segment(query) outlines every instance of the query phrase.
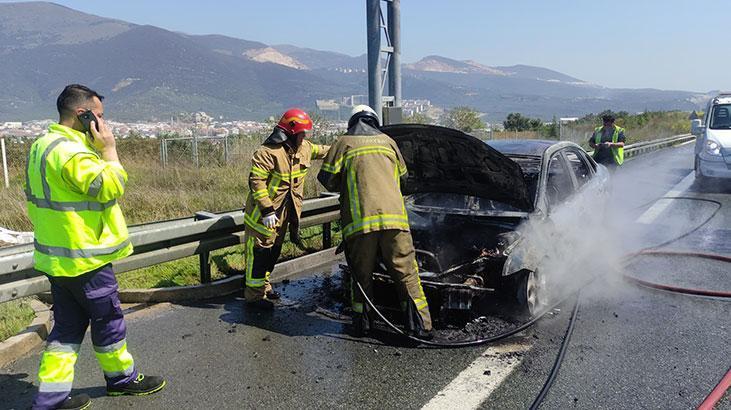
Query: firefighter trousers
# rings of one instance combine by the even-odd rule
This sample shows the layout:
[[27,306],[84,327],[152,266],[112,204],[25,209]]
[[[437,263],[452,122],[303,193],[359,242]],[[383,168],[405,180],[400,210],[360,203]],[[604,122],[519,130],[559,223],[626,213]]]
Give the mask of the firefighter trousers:
[[52,308],[54,320],[53,328],[47,340],[47,346],[43,354],[38,374],[39,382],[39,391],[34,400],[33,409],[49,409],[58,407],[68,396],[72,388],[75,362],[87,329],[91,324],[91,338],[96,357],[109,387],[122,386],[136,379],[137,373],[132,356],[127,352],[126,337],[126,327],[118,295],[118,285],[111,265],[107,265],[99,269],[76,277],[49,277],[53,302]]
[[244,237],[246,272],[244,295],[246,302],[252,302],[265,298],[267,293],[272,289],[270,282],[270,276],[281,253],[282,247],[289,224],[289,220],[293,211],[292,207],[284,205],[278,214],[279,224],[274,230],[272,235],[268,237],[264,237],[260,234],[250,229],[246,229]]
[[[357,280],[365,290],[368,296],[372,301],[373,281],[372,274],[376,266],[379,253],[397,289],[401,303],[402,310],[406,313],[407,326],[412,330],[416,327],[426,330],[432,330],[432,323],[426,298],[420,281],[412,238],[409,232],[398,230],[383,230],[357,235],[348,239],[346,243],[346,257],[353,276],[352,280]],[[355,313],[366,313],[365,306],[365,300],[355,284],[351,283],[352,306]]]

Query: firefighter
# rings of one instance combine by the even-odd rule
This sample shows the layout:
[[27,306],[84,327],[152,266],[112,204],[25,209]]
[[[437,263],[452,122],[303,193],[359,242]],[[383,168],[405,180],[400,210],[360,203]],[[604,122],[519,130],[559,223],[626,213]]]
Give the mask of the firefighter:
[[33,409],[82,409],[91,405],[87,394],[69,396],[74,376],[74,366],[87,329],[91,324],[91,337],[96,357],[105,377],[107,395],[147,395],[161,390],[166,384],[162,378],[140,374],[131,355],[127,350],[125,322],[118,297],[118,285],[110,263],[130,255],[133,251],[124,218],[117,201],[124,194],[127,175],[118,158],[114,136],[105,123],[102,96],[83,85],[74,84],[66,87],[56,101],[61,121],[50,125],[47,133],[32,144],[28,159],[25,188],[29,216],[34,228],[34,267],[49,278],[53,300],[54,326],[48,338],[38,374],[40,388],[33,402]]
[[305,179],[313,160],[323,159],[328,152],[330,146],[313,144],[305,139],[312,130],[313,124],[308,114],[300,109],[290,109],[284,113],[272,133],[253,155],[249,181],[250,190],[245,208],[245,229],[244,242],[246,254],[246,274],[244,296],[248,306],[268,310],[274,307],[272,300],[281,298],[279,293],[273,290],[269,280],[275,264],[280,255],[285,234],[289,226],[290,240],[299,243],[299,222],[302,206]]
[[616,118],[611,114],[606,114],[602,116],[603,126],[597,127],[594,131],[588,142],[590,147],[594,149],[593,157],[597,163],[603,164],[613,171],[623,164],[624,158],[625,130],[614,124]]
[[354,107],[349,121],[347,133],[336,141],[324,161],[318,179],[328,190],[340,192],[341,220],[347,260],[352,272],[351,290],[353,315],[353,333],[360,337],[369,331],[371,323],[364,297],[352,281],[359,282],[371,300],[373,284],[372,273],[380,255],[397,287],[408,329],[420,338],[432,338],[432,326],[427,301],[420,282],[414,248],[404,204],[400,189],[400,177],[406,174],[406,167],[400,151],[394,141],[379,130],[379,118],[369,106],[362,105]]

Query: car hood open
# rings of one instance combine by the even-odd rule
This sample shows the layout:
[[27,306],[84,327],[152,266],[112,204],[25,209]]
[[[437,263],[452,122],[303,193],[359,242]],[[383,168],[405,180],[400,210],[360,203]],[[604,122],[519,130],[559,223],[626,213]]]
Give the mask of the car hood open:
[[528,189],[519,165],[482,141],[460,131],[439,126],[412,124],[398,124],[381,127],[382,131],[394,139],[402,153],[408,170],[402,185],[402,193],[407,194],[422,192],[445,192],[476,196],[505,203],[524,211],[531,211],[533,206],[528,194]]

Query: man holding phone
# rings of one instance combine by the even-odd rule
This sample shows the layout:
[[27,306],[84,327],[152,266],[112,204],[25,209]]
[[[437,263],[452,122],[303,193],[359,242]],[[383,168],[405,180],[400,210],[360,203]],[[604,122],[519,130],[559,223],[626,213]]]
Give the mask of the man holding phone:
[[69,396],[72,387],[75,362],[87,328],[91,325],[91,336],[95,354],[105,377],[108,395],[147,395],[161,390],[166,384],[162,378],[140,374],[126,345],[126,327],[118,296],[118,287],[111,263],[132,254],[125,221],[117,201],[124,193],[127,175],[119,161],[114,137],[104,120],[103,96],[83,85],[73,84],[66,87],[56,100],[60,121],[50,125],[47,133],[34,142],[29,152],[25,188],[29,215],[34,227],[34,269],[46,274],[50,282],[53,299],[54,324],[39,369],[39,390],[33,402],[33,409],[85,409],[91,404],[87,394]]

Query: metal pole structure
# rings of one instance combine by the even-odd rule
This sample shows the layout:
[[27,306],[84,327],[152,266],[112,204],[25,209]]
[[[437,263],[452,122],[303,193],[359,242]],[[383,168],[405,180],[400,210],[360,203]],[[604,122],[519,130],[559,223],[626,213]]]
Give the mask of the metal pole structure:
[[7,160],[5,142],[5,137],[0,137],[0,143],[2,154],[2,158],[3,170],[4,176],[5,188],[9,188],[9,180],[8,171]]
[[224,139],[224,162],[226,165],[229,161],[229,140],[228,136],[225,136]]
[[193,135],[192,144],[192,151],[193,160],[195,167],[199,167],[198,146],[197,131],[194,131]]
[[381,49],[381,32],[380,9],[380,0],[366,0],[367,35],[368,65],[368,90],[369,104],[374,111],[380,116],[382,115],[382,71],[380,55]]
[[389,94],[394,97],[393,107],[401,107],[401,96],[402,92],[401,85],[401,70],[400,55],[401,51],[400,34],[400,0],[391,0],[388,4],[387,10],[388,22],[388,30],[392,48],[393,48],[389,64],[388,78],[389,86]]

